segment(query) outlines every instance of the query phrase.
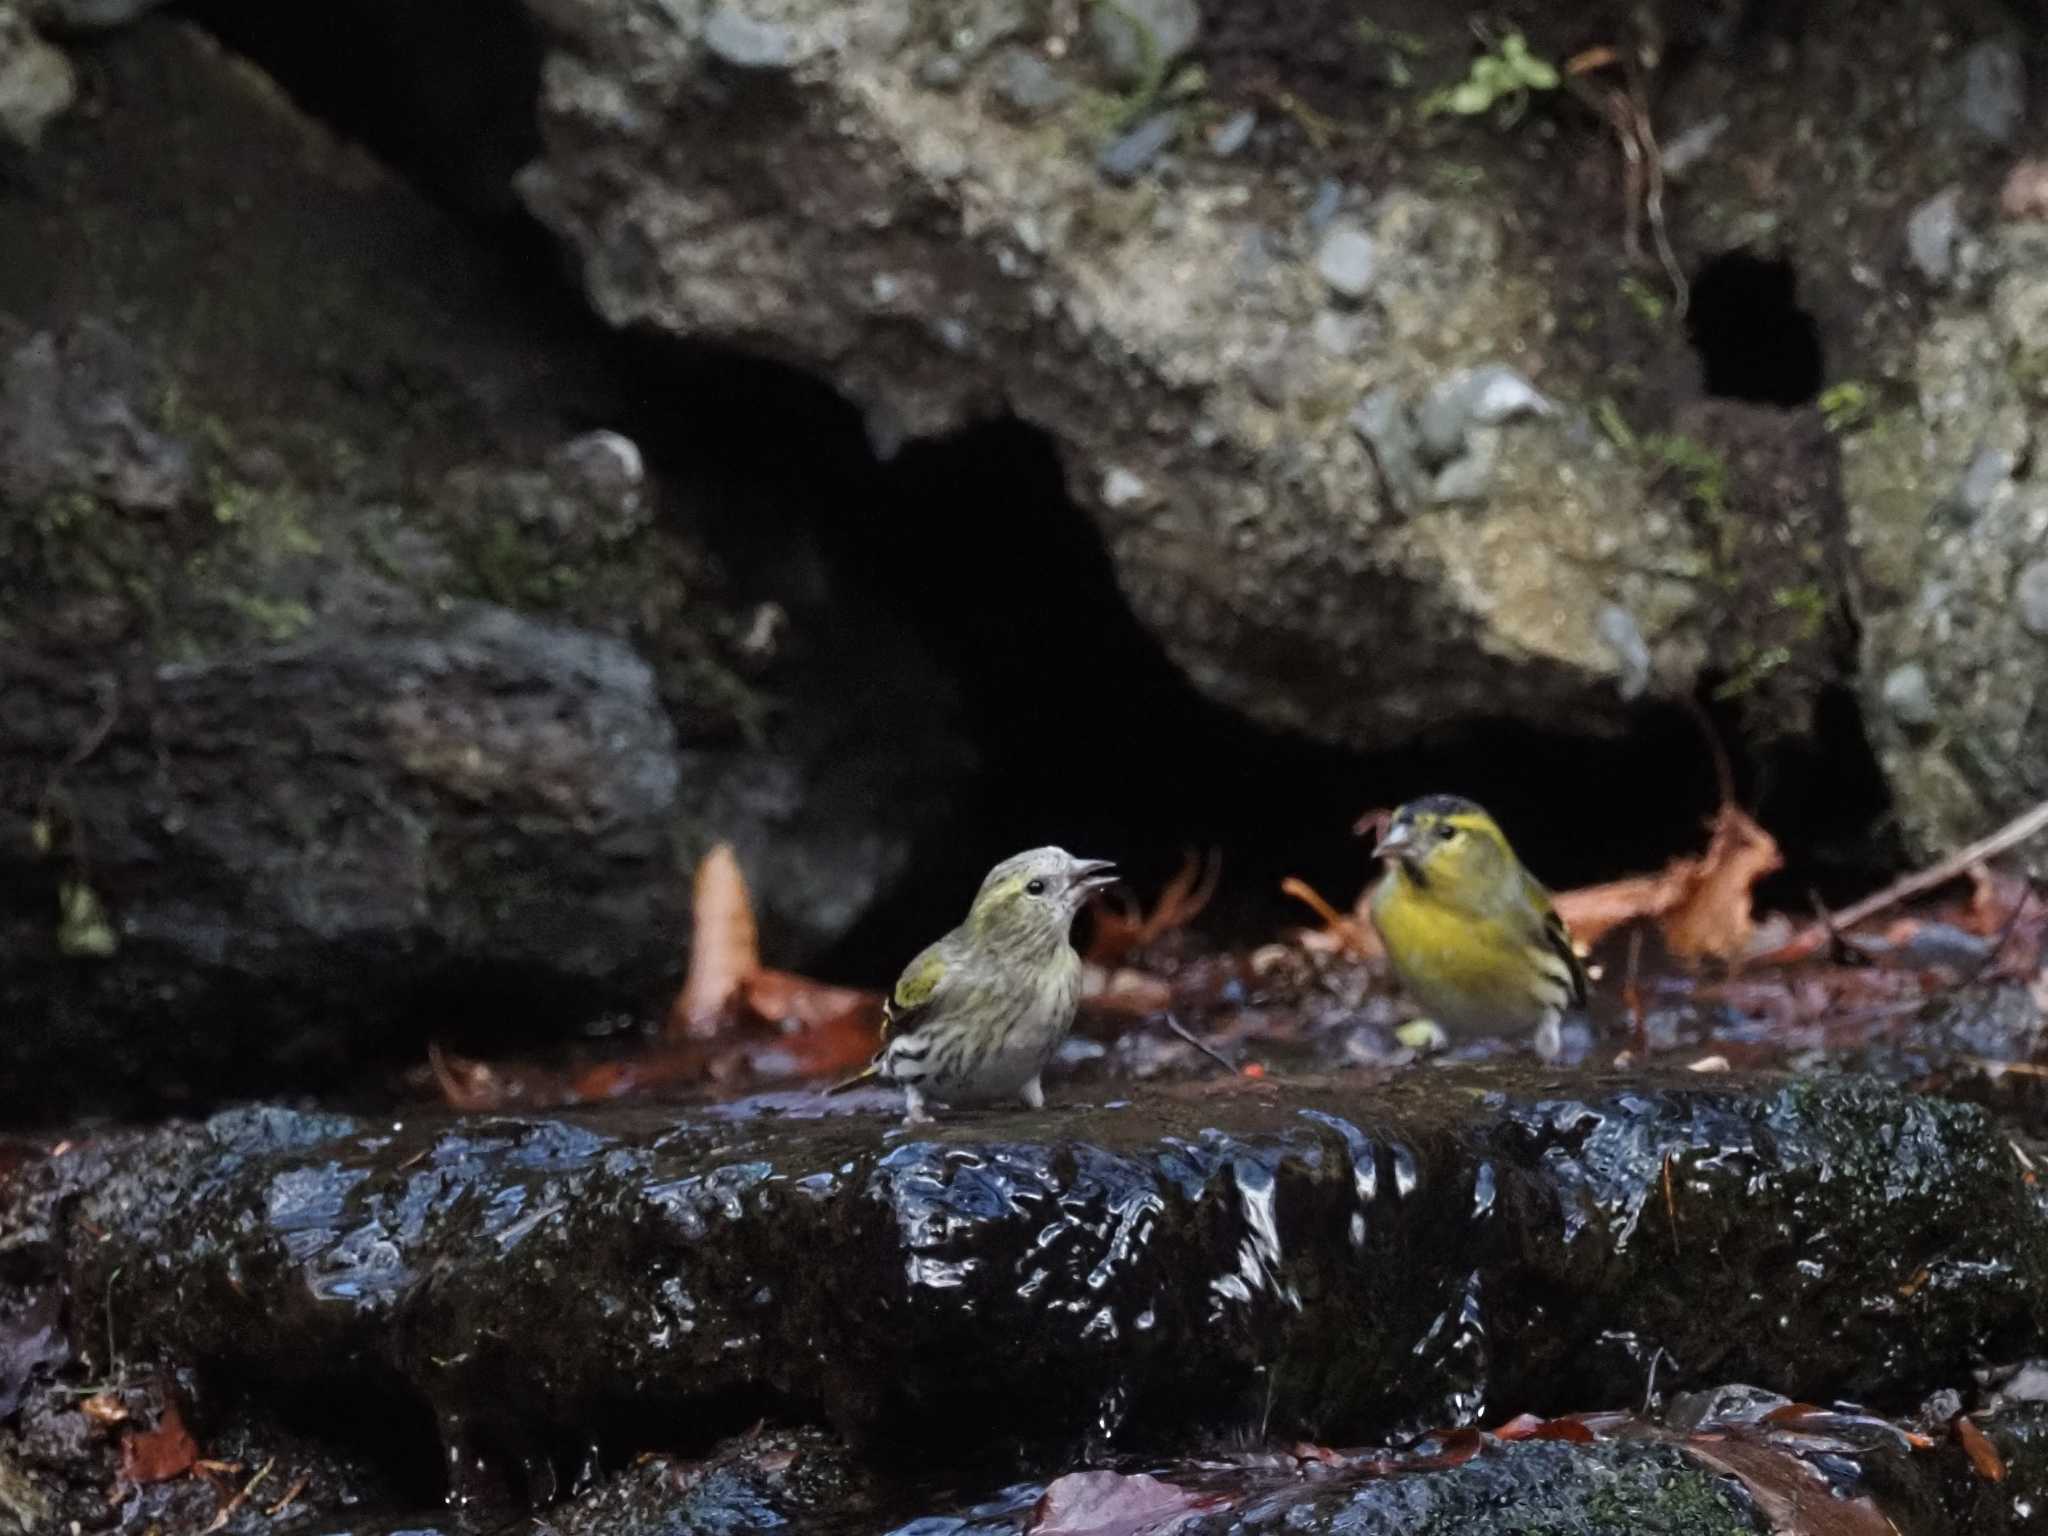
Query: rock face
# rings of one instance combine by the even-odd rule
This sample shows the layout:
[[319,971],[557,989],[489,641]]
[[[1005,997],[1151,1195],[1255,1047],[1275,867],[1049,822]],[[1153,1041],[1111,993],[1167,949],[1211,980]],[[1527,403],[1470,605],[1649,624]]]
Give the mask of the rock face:
[[[2039,1337],[2048,1229],[2020,1162],[1984,1113],[1853,1079],[1587,1082],[1575,1093],[1499,1071],[1459,1069],[1370,1088],[1334,1079],[1138,1091],[1117,1106],[964,1116],[915,1137],[870,1113],[785,1117],[750,1104],[692,1113],[375,1122],[262,1109],[72,1146],[1,1184],[0,1321],[59,1288],[78,1370],[105,1374],[103,1317],[115,1307],[124,1361],[160,1363],[210,1444],[273,1402],[377,1403],[382,1467],[447,1467],[457,1496],[553,1495],[595,1431],[606,1458],[739,1432],[771,1400],[782,1424],[831,1420],[851,1436],[853,1471],[814,1444],[750,1470],[742,1457],[697,1494],[781,1510],[802,1530],[812,1498],[908,1517],[922,1474],[1012,1443],[1066,1465],[1077,1444],[1156,1451],[1210,1440],[1345,1445],[1642,1398],[1652,1360],[1672,1430],[1652,1443],[1538,1444],[1368,1456],[1314,1484],[1247,1472],[1199,1529],[1439,1529],[1500,1509],[1550,1508],[1564,1530],[1752,1531],[1752,1503],[1726,1475],[1760,1470],[1737,1446],[1680,1447],[1703,1420],[1756,1422],[1785,1400],[1869,1399],[1902,1411]],[[637,1473],[562,1514],[566,1529],[640,1529],[677,1485]],[[1824,1430],[1827,1456],[1903,1444],[1867,1422]],[[2026,1488],[2038,1479],[2022,1401],[2007,1446]],[[26,1423],[77,1412],[76,1395],[34,1397]],[[1641,1525],[1598,1524],[1601,1498],[1638,1510]],[[1930,1479],[1923,1466],[1875,1482],[1880,1495]],[[1007,1531],[1015,1501],[973,1515]],[[1670,1399],[1735,1379],[1757,1388]]]
[[1982,1112],[1860,1083],[1609,1086],[1557,1097],[1481,1072],[1364,1091],[1308,1080],[1222,1096],[1152,1091],[1130,1108],[972,1117],[912,1139],[867,1116],[788,1121],[737,1113],[384,1126],[246,1113],[93,1151],[93,1164],[51,1165],[77,1196],[29,1183],[9,1220],[61,1260],[76,1318],[91,1319],[118,1272],[128,1347],[254,1379],[344,1369],[402,1385],[459,1442],[537,1444],[645,1401],[712,1408],[725,1393],[770,1389],[827,1415],[859,1443],[1012,1434],[1049,1446],[1095,1430],[1141,1445],[1252,1423],[1334,1444],[1423,1425],[1637,1399],[1652,1355],[1667,1387],[1746,1379],[1802,1399],[1908,1402],[2033,1336],[2048,1274],[2048,1231],[2011,1152]]
[[[2011,220],[1971,237],[1956,287],[1938,298],[1902,378],[1901,398],[1844,441],[1844,469],[1863,571],[1863,676],[1873,737],[1897,790],[1902,818],[1922,847],[1955,847],[2048,796],[2048,516],[2048,481],[2041,469],[2048,440],[2048,223]],[[2048,854],[2037,841],[2019,851],[2037,874],[2048,873]]]
[[[695,506],[621,432],[587,427],[623,411],[600,338],[576,324],[534,320],[464,237],[372,165],[313,130],[254,74],[180,26],[152,20],[102,45],[97,110],[48,138],[35,165],[42,193],[0,189],[0,947],[0,1117],[233,1091],[333,1077],[462,1022],[561,1033],[608,1006],[651,1004],[674,980],[685,943],[690,868],[715,839],[731,839],[761,891],[770,950],[797,964],[844,934],[937,829],[966,760],[950,730],[948,689],[893,616],[836,588],[799,536],[778,543],[766,568],[727,568],[706,553]],[[138,198],[183,214],[135,220]]]
[[[1738,669],[1713,632],[1727,529],[1705,526],[1653,455],[1592,425],[1592,408],[1609,385],[1560,312],[1578,282],[1613,297],[1623,271],[1601,250],[1598,279],[1570,272],[1517,221],[1540,218],[1499,144],[1467,146],[1507,183],[1464,193],[1386,174],[1354,187],[1288,130],[1278,157],[1205,154],[1196,147],[1209,104],[1165,87],[1181,50],[1203,51],[1192,7],[906,7],[889,0],[757,8],[778,43],[737,62],[714,28],[730,11],[593,0],[534,3],[553,40],[542,92],[547,151],[521,180],[530,207],[577,252],[592,303],[610,322],[736,345],[819,370],[865,407],[883,448],[1007,410],[1047,430],[1064,454],[1070,491],[1092,511],[1134,611],[1203,690],[1262,721],[1344,744],[1383,748],[1448,717],[1495,716],[1609,728],[1644,691],[1690,691],[1706,668]],[[1064,86],[1016,109],[1019,49]],[[1625,613],[1634,643],[1617,649],[1599,616]],[[1402,134],[1420,132],[1419,93],[1400,105]],[[1444,56],[1462,56],[1470,40],[1445,21]],[[1833,580],[1818,559],[1787,584]],[[1251,67],[1218,42],[1212,65]],[[1156,66],[1129,85],[1139,54]]]

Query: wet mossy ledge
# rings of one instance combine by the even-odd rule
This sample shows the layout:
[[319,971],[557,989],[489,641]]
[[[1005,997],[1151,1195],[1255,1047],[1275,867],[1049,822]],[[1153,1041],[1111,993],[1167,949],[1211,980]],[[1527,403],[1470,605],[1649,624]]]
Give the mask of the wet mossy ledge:
[[2048,1305],[2048,1216],[2006,1141],[1982,1111],[1857,1079],[1556,1079],[1466,1068],[1375,1088],[1326,1079],[1145,1089],[1119,1104],[957,1117],[919,1135],[874,1112],[819,1114],[815,1098],[702,1111],[374,1122],[265,1109],[93,1144],[24,1171],[6,1198],[17,1283],[64,1279],[74,1350],[102,1367],[110,1314],[126,1366],[158,1360],[196,1383],[199,1417],[251,1384],[410,1400],[440,1423],[451,1465],[586,1442],[597,1424],[689,1425],[700,1442],[760,1417],[833,1423],[863,1455],[965,1456],[996,1442],[1060,1454],[1088,1444],[1160,1450],[1218,1433],[1358,1443],[1422,1428],[1641,1401],[1653,1374],[1660,1391],[1741,1380],[1811,1402],[1849,1399],[1903,1411],[1978,1366],[2023,1355]]

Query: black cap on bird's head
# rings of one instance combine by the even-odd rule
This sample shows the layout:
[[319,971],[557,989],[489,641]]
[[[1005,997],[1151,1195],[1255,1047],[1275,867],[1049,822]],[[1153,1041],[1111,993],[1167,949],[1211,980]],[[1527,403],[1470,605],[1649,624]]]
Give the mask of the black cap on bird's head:
[[1494,828],[1491,816],[1474,801],[1451,794],[1431,794],[1406,803],[1394,812],[1373,851],[1374,857],[1414,864],[1437,844],[1464,831]]

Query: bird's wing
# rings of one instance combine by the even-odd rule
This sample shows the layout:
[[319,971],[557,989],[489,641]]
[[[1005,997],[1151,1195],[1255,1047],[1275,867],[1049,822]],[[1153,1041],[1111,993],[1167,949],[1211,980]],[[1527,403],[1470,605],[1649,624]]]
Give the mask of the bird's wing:
[[913,959],[901,974],[884,1005],[883,1016],[883,1039],[912,1032],[931,1016],[935,1002],[944,992],[951,971],[943,940],[930,946]]
[[1524,872],[1531,908],[1538,916],[1540,924],[1539,944],[1543,951],[1562,963],[1557,978],[1566,989],[1570,1006],[1584,1006],[1588,996],[1589,982],[1583,963],[1573,945],[1569,931],[1541,884]]

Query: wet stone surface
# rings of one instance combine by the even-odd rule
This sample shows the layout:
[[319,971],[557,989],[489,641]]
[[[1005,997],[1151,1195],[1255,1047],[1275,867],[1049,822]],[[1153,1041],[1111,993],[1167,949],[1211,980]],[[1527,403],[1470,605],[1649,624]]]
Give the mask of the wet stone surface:
[[[1426,1427],[1640,1400],[1654,1360],[1663,1389],[1742,1379],[1799,1398],[1905,1408],[1981,1364],[2017,1358],[2040,1325],[2048,1222],[2011,1149],[1983,1112],[1855,1080],[1552,1081],[1462,1068],[1368,1089],[1328,1079],[1148,1091],[1119,1106],[960,1117],[917,1136],[872,1113],[796,1119],[750,1109],[377,1124],[264,1110],[82,1148],[21,1173],[0,1216],[22,1281],[64,1274],[75,1347],[92,1358],[112,1285],[124,1356],[197,1367],[199,1380],[375,1397],[439,1427],[452,1468],[544,1462],[600,1425],[687,1425],[700,1437],[738,1430],[764,1413],[832,1421],[861,1453],[957,1454],[970,1445],[1167,1447],[1206,1431],[1352,1441]],[[644,1430],[615,1430],[606,1454],[631,1451]]]

